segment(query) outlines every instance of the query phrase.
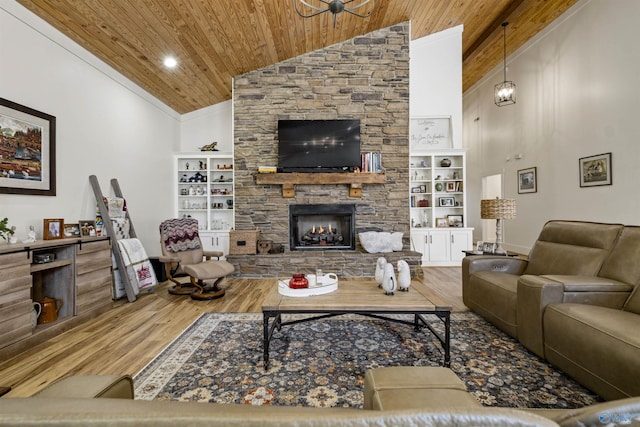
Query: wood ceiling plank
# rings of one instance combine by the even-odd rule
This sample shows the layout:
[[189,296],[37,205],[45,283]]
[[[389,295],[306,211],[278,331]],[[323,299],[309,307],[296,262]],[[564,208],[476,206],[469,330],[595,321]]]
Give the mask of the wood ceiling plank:
[[[294,10],[293,0],[134,0],[16,0],[105,62],[180,113],[188,112],[230,99],[232,82],[234,76],[410,19],[413,40],[461,24],[465,25],[462,40],[464,54],[463,67],[463,91],[467,89],[502,61],[502,33],[499,25],[504,19],[510,22],[507,37],[508,52],[513,52],[578,1],[575,0],[377,0],[373,14],[365,19],[345,13],[338,14],[335,30],[330,12],[308,19],[301,18]],[[169,73],[161,64],[162,55],[172,53],[180,58],[180,65]]]

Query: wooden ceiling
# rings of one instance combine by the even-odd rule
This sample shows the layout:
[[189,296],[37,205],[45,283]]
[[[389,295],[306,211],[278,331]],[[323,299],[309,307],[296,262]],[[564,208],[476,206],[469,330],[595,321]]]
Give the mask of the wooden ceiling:
[[[503,49],[501,22],[507,21],[507,53],[513,52],[574,4],[578,0],[376,0],[372,16],[361,18],[345,13],[338,14],[335,29],[329,12],[303,20],[294,10],[294,0],[16,0],[21,4],[179,113],[183,114],[230,99],[232,92],[232,77],[407,20],[411,21],[411,37],[415,39],[459,25],[464,25],[462,40],[463,60],[463,90],[467,89],[502,61]],[[162,65],[165,55],[173,55],[180,63],[171,71]]]

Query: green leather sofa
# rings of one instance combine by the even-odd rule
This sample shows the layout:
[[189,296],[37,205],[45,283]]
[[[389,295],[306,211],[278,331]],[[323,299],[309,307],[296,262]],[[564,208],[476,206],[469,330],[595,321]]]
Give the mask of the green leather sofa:
[[527,259],[495,256],[466,257],[462,262],[463,300],[465,305],[520,342],[531,351],[559,368],[588,388],[608,400],[640,395],[640,277],[640,227],[577,221],[549,221],[544,226]]

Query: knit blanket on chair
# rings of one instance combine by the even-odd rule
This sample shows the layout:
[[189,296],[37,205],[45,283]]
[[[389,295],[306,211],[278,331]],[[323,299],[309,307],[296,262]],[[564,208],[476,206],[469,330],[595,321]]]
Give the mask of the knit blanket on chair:
[[157,285],[155,273],[142,244],[139,239],[122,239],[117,242],[124,262],[129,280],[136,295],[143,289]]
[[201,248],[198,229],[198,221],[193,218],[182,218],[178,219],[172,219],[164,221],[160,224],[161,239],[166,249],[170,252],[174,253]]

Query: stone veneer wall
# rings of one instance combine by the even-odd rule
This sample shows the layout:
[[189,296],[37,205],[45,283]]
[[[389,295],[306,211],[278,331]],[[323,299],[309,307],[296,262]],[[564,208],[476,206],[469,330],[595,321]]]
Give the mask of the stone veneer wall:
[[[356,203],[356,228],[360,230],[376,228],[386,231],[400,231],[404,233],[404,249],[409,252],[408,162],[409,150],[409,51],[410,27],[408,21],[238,76],[234,81],[235,221],[237,230],[260,229],[262,238],[285,245],[286,253],[296,257],[313,255],[289,251],[288,232],[288,204]],[[256,185],[254,176],[261,165],[277,166],[277,123],[279,119],[343,119],[356,118],[361,120],[361,152],[377,151],[381,153],[383,166],[386,171],[387,184],[364,184],[362,198],[349,198],[348,185],[296,185],[296,198],[283,198],[280,185]]]

